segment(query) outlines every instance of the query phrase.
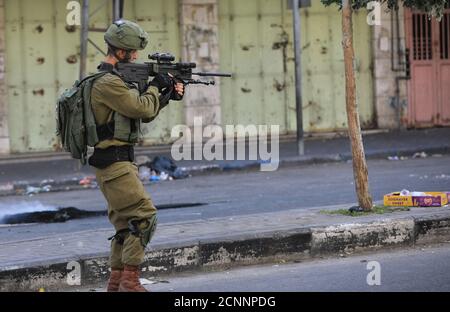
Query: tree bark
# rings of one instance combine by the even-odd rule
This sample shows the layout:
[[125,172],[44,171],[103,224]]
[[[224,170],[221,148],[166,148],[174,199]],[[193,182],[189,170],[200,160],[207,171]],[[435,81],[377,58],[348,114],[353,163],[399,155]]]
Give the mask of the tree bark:
[[356,190],[359,206],[366,211],[372,210],[372,200],[369,189],[368,176],[368,171],[365,156],[361,132],[359,116],[356,100],[356,86],[354,64],[353,31],[352,24],[352,0],[342,0],[342,21],[343,39],[342,43],[344,52],[345,74],[346,86],[346,106],[348,123],[349,135],[351,145],[353,169]]

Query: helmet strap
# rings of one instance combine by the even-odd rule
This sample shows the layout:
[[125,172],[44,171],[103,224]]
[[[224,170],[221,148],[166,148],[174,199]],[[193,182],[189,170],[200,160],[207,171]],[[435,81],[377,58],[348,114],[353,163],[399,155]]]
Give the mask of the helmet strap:
[[129,50],[123,50],[125,51],[125,55],[123,59],[120,58],[116,50],[114,54],[114,55],[120,64],[121,63],[128,63],[130,61],[131,57],[131,51]]
[[129,50],[125,50],[126,54],[125,55],[124,62],[129,62],[131,59],[131,51]]

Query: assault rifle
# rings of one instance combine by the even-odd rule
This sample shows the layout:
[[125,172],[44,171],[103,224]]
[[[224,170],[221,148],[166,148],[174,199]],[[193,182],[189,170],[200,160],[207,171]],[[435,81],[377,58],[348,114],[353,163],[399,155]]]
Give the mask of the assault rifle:
[[137,84],[140,93],[144,92],[148,86],[149,78],[161,74],[171,74],[177,82],[181,82],[186,85],[193,84],[214,85],[216,81],[212,80],[208,81],[197,80],[192,77],[194,76],[211,77],[231,77],[231,74],[227,73],[203,72],[192,72],[196,67],[196,63],[182,63],[184,62],[174,63],[175,57],[169,53],[156,53],[148,56],[150,60],[157,61],[155,62],[133,63],[117,63],[116,68],[118,72],[122,75],[122,79],[127,82]]

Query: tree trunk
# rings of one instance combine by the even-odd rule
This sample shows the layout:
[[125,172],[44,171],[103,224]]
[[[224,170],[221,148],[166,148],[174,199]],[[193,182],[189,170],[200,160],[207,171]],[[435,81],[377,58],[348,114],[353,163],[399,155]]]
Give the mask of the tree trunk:
[[349,135],[351,144],[354,180],[359,206],[366,211],[372,210],[372,199],[369,191],[368,172],[362,139],[359,117],[356,100],[356,88],[354,64],[353,32],[352,25],[352,0],[342,0],[342,19],[343,39],[342,43],[344,52],[345,74],[346,84],[346,106],[348,122]]

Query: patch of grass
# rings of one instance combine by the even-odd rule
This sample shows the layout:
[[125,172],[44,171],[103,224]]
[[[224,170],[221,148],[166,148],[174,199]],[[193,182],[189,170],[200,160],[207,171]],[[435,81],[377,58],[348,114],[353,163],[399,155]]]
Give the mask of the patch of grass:
[[403,211],[408,211],[411,209],[408,207],[395,207],[379,206],[375,205],[372,210],[373,211],[365,212],[351,212],[347,209],[331,210],[322,210],[318,213],[330,215],[338,215],[351,216],[353,217],[370,215],[375,214],[383,214],[396,212]]

